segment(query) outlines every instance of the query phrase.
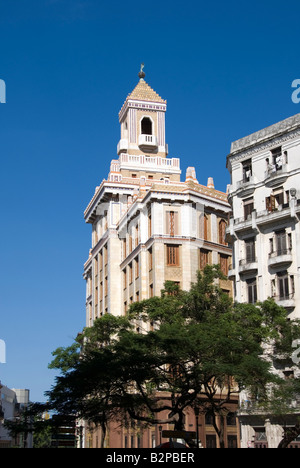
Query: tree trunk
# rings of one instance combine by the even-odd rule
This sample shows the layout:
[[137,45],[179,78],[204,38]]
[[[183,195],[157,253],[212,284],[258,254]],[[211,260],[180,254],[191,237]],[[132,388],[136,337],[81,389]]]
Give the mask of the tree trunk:
[[221,449],[224,449],[225,447],[224,432],[224,421],[225,419],[223,415],[220,415],[219,421],[220,427],[218,424],[216,419],[216,415],[214,413],[213,418],[213,425],[219,440],[219,444]]
[[288,445],[296,439],[300,434],[300,424],[297,424],[293,427],[295,428],[288,428],[284,429],[284,436],[278,446],[279,449],[284,449],[288,448]]
[[100,447],[103,448],[104,448],[104,444],[106,435],[106,423],[101,423],[101,438]]

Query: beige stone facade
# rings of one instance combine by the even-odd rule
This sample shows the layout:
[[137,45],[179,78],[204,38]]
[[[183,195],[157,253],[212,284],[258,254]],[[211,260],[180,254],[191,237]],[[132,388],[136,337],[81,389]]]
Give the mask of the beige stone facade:
[[[85,221],[92,225],[92,244],[88,259],[84,266],[84,277],[86,281],[86,325],[92,327],[94,320],[108,313],[116,315],[126,314],[130,304],[160,294],[166,280],[174,281],[184,290],[189,290],[192,282],[196,280],[197,271],[207,264],[220,264],[223,272],[227,275],[231,259],[231,251],[224,238],[230,210],[227,194],[215,189],[211,177],[206,185],[199,184],[193,167],[187,169],[185,179],[181,181],[180,159],[167,157],[167,145],[165,139],[165,121],[166,103],[142,78],[126,100],[119,114],[121,137],[118,147],[118,159],[113,159],[107,179],[98,186],[84,213]],[[144,435],[143,446],[152,444],[158,438],[157,427],[154,435],[150,432]],[[232,296],[232,281],[223,281],[221,287]],[[125,446],[125,433],[122,428],[122,440],[117,447]],[[97,434],[90,440],[99,440]],[[111,442],[114,436],[110,433]]]

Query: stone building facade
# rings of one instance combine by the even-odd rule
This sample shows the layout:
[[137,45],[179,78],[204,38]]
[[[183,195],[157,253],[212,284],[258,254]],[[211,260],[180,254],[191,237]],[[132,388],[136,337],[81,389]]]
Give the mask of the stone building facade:
[[[197,271],[208,263],[219,264],[226,275],[231,261],[231,250],[225,240],[225,234],[230,208],[226,193],[216,190],[210,177],[206,186],[198,183],[195,168],[187,168],[185,180],[181,181],[180,159],[168,158],[165,140],[165,118],[166,104],[141,77],[134,90],[127,98],[119,114],[121,137],[118,146],[119,158],[112,160],[108,177],[98,186],[84,213],[85,221],[92,225],[92,246],[84,268],[84,277],[86,281],[86,325],[91,326],[94,320],[107,312],[116,315],[125,314],[130,304],[159,294],[166,280],[175,281],[184,290],[188,290],[195,279]],[[232,285],[230,281],[223,281],[222,288],[232,295]]]
[[[231,249],[224,238],[231,208],[225,193],[215,189],[213,179],[209,177],[207,185],[202,185],[198,182],[195,168],[189,167],[186,171],[185,179],[181,180],[180,159],[168,157],[168,147],[165,137],[165,118],[167,103],[146,83],[143,71],[136,86],[126,99],[119,114],[120,138],[117,148],[118,159],[112,159],[108,176],[98,187],[84,213],[85,222],[92,226],[92,245],[84,269],[84,277],[86,281],[86,326],[93,326],[94,320],[107,313],[117,315],[126,314],[131,303],[159,295],[167,280],[174,281],[184,290],[189,290],[192,282],[196,280],[197,271],[204,268],[206,264],[220,264],[223,272],[227,275],[229,266],[232,262]],[[126,433],[123,427],[119,431],[111,429],[106,442],[109,447],[127,447],[136,446],[151,447],[159,441],[159,428],[153,428],[139,437],[137,428]],[[236,421],[229,429],[229,444],[238,445],[238,431]],[[210,426],[207,433],[203,424],[203,445],[213,444],[215,439]],[[86,438],[88,446],[98,446],[100,435],[95,433]],[[220,283],[223,290],[232,296],[232,281],[225,280]],[[189,416],[189,427],[195,427],[195,414]],[[236,400],[233,404],[233,414],[237,407]]]
[[[299,222],[300,210],[300,113],[285,120],[232,143],[230,153],[227,158],[227,167],[231,175],[231,182],[228,198],[232,206],[232,214],[227,231],[227,239],[233,247],[233,262],[229,269],[229,277],[234,280],[235,300],[242,303],[254,303],[273,297],[279,305],[285,307],[288,313],[288,319],[300,318],[300,226]],[[247,411],[252,404],[246,395],[242,395],[240,418],[242,423],[242,446],[246,447],[250,444],[265,445],[272,448],[277,446],[282,437],[282,429],[273,421],[262,419],[263,415],[253,415],[253,411]],[[293,373],[294,369],[284,369],[285,376],[290,377]]]

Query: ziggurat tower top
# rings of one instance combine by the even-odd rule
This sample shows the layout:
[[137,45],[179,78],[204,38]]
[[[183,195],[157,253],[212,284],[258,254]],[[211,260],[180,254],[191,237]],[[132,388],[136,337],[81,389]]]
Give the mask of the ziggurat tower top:
[[162,157],[167,157],[168,149],[165,140],[165,123],[166,101],[161,98],[148,84],[144,79],[143,64],[139,76],[139,82],[133,90],[127,97],[119,113],[119,121],[121,128],[121,138],[119,142],[117,150],[118,154],[125,153],[139,155],[147,153],[151,155]]
[[168,146],[165,139],[165,117],[167,106],[167,101],[157,94],[145,80],[144,65],[142,64],[139,74],[139,81],[133,90],[127,97],[119,113],[120,133],[120,138],[117,148],[118,159],[112,159],[110,166],[110,170],[107,180],[103,180],[100,186],[96,187],[95,193],[84,214],[87,223],[93,223],[100,212],[99,204],[103,198],[106,200],[109,193],[123,192],[132,197],[132,201],[143,199],[148,192],[182,194],[192,190],[194,192],[227,205],[227,194],[216,190],[210,177],[207,186],[200,185],[197,180],[195,168],[191,167],[187,168],[185,182],[180,181],[181,170],[179,158],[168,158]]
[[148,101],[152,102],[166,104],[166,100],[163,100],[146,82],[142,77],[139,82],[132,92],[128,95],[127,100]]

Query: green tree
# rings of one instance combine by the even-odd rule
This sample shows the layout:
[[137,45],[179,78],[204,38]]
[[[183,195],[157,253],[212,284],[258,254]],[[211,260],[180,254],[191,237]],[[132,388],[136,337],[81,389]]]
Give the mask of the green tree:
[[[81,347],[80,355],[77,347],[61,348],[54,353],[55,359],[51,365],[61,371],[55,385],[48,394],[50,407],[62,414],[75,414],[92,423],[101,425],[104,436],[108,422],[113,419],[124,423],[129,418],[148,424],[159,424],[174,423],[175,429],[184,430],[184,412],[190,407],[212,414],[215,428],[218,435],[221,447],[225,447],[224,434],[224,420],[229,411],[229,403],[232,397],[245,388],[250,388],[253,394],[265,395],[269,384],[278,381],[271,369],[271,362],[264,357],[264,349],[276,342],[279,347],[283,340],[283,329],[286,325],[286,313],[272,301],[261,305],[234,305],[229,297],[218,287],[218,280],[224,278],[218,266],[207,266],[204,271],[198,273],[197,281],[188,292],[182,291],[171,282],[167,282],[161,295],[132,305],[127,317],[115,317],[108,315],[96,320],[93,327],[85,329],[76,341]],[[163,412],[169,415],[165,418],[161,417]],[[217,416],[221,424],[217,425]]]

